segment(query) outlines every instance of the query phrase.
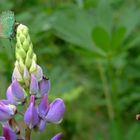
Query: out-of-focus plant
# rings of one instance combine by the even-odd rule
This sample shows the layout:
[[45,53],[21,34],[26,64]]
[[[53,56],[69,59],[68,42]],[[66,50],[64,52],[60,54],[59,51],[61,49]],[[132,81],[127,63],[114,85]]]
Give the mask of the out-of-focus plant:
[[[78,7],[74,5],[68,6],[64,8],[59,9],[50,16],[49,23],[51,28],[55,35],[68,42],[74,45],[77,49],[70,49],[75,53],[79,55],[79,59],[80,65],[85,66],[87,70],[82,74],[90,74],[91,86],[93,86],[95,92],[95,89],[100,91],[103,94],[105,103],[99,100],[98,106],[106,106],[108,114],[109,119],[110,139],[116,140],[119,139],[125,139],[125,136],[123,134],[123,128],[122,126],[124,121],[123,117],[128,108],[134,101],[139,100],[139,95],[135,91],[139,91],[138,88],[136,89],[133,88],[135,82],[130,81],[133,80],[137,80],[132,75],[137,73],[130,72],[133,68],[127,60],[128,59],[130,60],[131,55],[129,50],[130,50],[140,42],[139,34],[133,34],[137,28],[140,21],[138,17],[140,10],[134,5],[130,5],[122,10],[121,8],[119,9],[114,1],[107,1],[101,0],[95,3],[94,2],[94,7],[87,6],[87,2],[82,2],[81,6]],[[95,72],[99,74],[99,77],[95,76]],[[116,8],[112,9],[111,4]],[[98,96],[98,99],[103,97]],[[80,47],[82,48],[77,48],[77,46]]]

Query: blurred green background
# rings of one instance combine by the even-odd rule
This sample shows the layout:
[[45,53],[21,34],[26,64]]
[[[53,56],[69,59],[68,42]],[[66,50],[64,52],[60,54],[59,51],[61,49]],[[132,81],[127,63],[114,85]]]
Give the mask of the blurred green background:
[[[32,40],[34,46],[34,50],[38,57],[38,62],[42,67],[45,73],[50,79],[52,84],[50,93],[49,94],[49,99],[52,100],[57,97],[63,98],[66,105],[66,112],[63,122],[59,125],[48,125],[46,129],[43,133],[32,133],[32,139],[37,140],[50,140],[56,133],[61,132],[63,133],[63,140],[140,140],[140,123],[136,121],[135,117],[140,111],[140,0],[11,0],[0,0],[0,11],[13,10],[15,13],[17,21],[26,25],[29,27]],[[5,97],[5,92],[10,82],[15,59],[14,52],[14,48],[15,42],[4,39],[0,39],[0,94],[1,98]]]

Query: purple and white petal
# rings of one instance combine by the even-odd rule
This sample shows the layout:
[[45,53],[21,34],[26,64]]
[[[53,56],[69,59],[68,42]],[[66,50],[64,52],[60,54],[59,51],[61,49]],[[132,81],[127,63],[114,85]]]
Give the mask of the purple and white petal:
[[65,110],[65,105],[62,99],[58,98],[56,100],[55,98],[55,102],[54,100],[50,105],[50,107],[46,117],[45,117],[47,122],[52,123],[60,123],[60,122],[63,118]]
[[18,103],[13,93],[12,92],[11,85],[10,85],[7,90],[6,94],[7,100],[11,103],[9,104],[17,105]]
[[24,93],[21,87],[17,81],[18,80],[14,80],[12,83],[11,87],[12,89],[12,91],[15,97],[20,100],[24,100]]
[[22,75],[20,73],[15,63],[15,67],[12,75],[12,80],[13,82],[16,78],[17,81],[23,81]]
[[1,122],[5,122],[12,118],[16,113],[17,112],[16,107],[17,106],[12,105],[8,104],[10,105],[6,105],[2,102],[0,102],[0,120]]
[[37,66],[36,71],[32,72],[32,75],[33,73],[36,77],[38,81],[41,81],[43,76],[43,72],[41,67],[38,65]]
[[30,94],[37,94],[39,91],[38,82],[36,77],[32,74],[31,74],[30,87]]
[[15,105],[23,103],[25,100],[24,94],[23,90],[17,81],[18,80],[14,80],[10,86],[8,88],[6,94],[7,98],[10,102],[10,103]]

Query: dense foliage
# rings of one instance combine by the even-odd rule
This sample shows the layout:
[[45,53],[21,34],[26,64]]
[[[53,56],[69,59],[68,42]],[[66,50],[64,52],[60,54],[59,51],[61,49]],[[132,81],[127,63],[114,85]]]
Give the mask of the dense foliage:
[[[60,97],[64,99],[66,104],[66,113],[63,121],[60,126],[48,126],[46,129],[47,133],[39,134],[38,135],[34,134],[34,139],[50,139],[55,134],[60,131],[63,131],[63,140],[133,140],[140,140],[140,135],[139,130],[140,124],[135,120],[135,116],[140,110],[140,43],[140,0],[47,0],[31,0],[27,1],[19,0],[7,0],[3,1],[0,1],[0,11],[4,11],[9,9],[15,11],[16,19],[29,27],[35,51],[38,56],[38,61],[41,65],[46,75],[48,75],[52,84],[52,88],[49,96],[50,96],[52,100],[56,97]],[[0,39],[0,91],[1,97],[5,97],[4,93],[9,84],[15,57],[13,52],[15,43],[5,39]]]

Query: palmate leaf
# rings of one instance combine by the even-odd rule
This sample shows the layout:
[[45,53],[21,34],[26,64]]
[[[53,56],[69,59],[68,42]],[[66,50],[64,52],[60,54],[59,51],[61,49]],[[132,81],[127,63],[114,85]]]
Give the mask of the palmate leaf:
[[0,16],[0,37],[6,38],[10,38],[13,34],[14,28],[15,19],[14,14],[12,11],[6,11],[2,12],[2,14]]
[[121,12],[120,15],[118,25],[120,27],[124,27],[126,30],[125,37],[128,37],[134,30],[139,24],[140,18],[139,19],[140,11],[140,10],[135,8],[134,5],[130,5],[132,6],[128,6],[123,9],[123,15]]
[[67,8],[58,10],[57,12],[52,15],[48,22],[50,22],[50,24],[56,35],[65,40],[82,48],[92,52],[98,54],[102,56],[105,56],[105,52],[100,48],[97,47],[94,43],[92,39],[92,30],[95,25],[95,22],[93,21],[93,17],[86,11],[73,6]]
[[92,32],[95,27],[98,26],[100,27],[108,33],[105,34],[111,35],[112,23],[113,18],[112,17],[112,10],[108,2],[103,0],[100,0],[97,5],[97,7],[93,10],[89,11],[85,9],[76,7],[77,6],[72,5],[58,10],[53,14],[49,20],[51,26],[54,31],[55,34],[66,41],[83,48],[83,49],[87,50],[97,56],[103,56],[103,57],[107,55],[105,47],[106,47],[104,44],[104,47],[99,45],[100,44],[95,44],[98,42],[94,42],[92,35]]

